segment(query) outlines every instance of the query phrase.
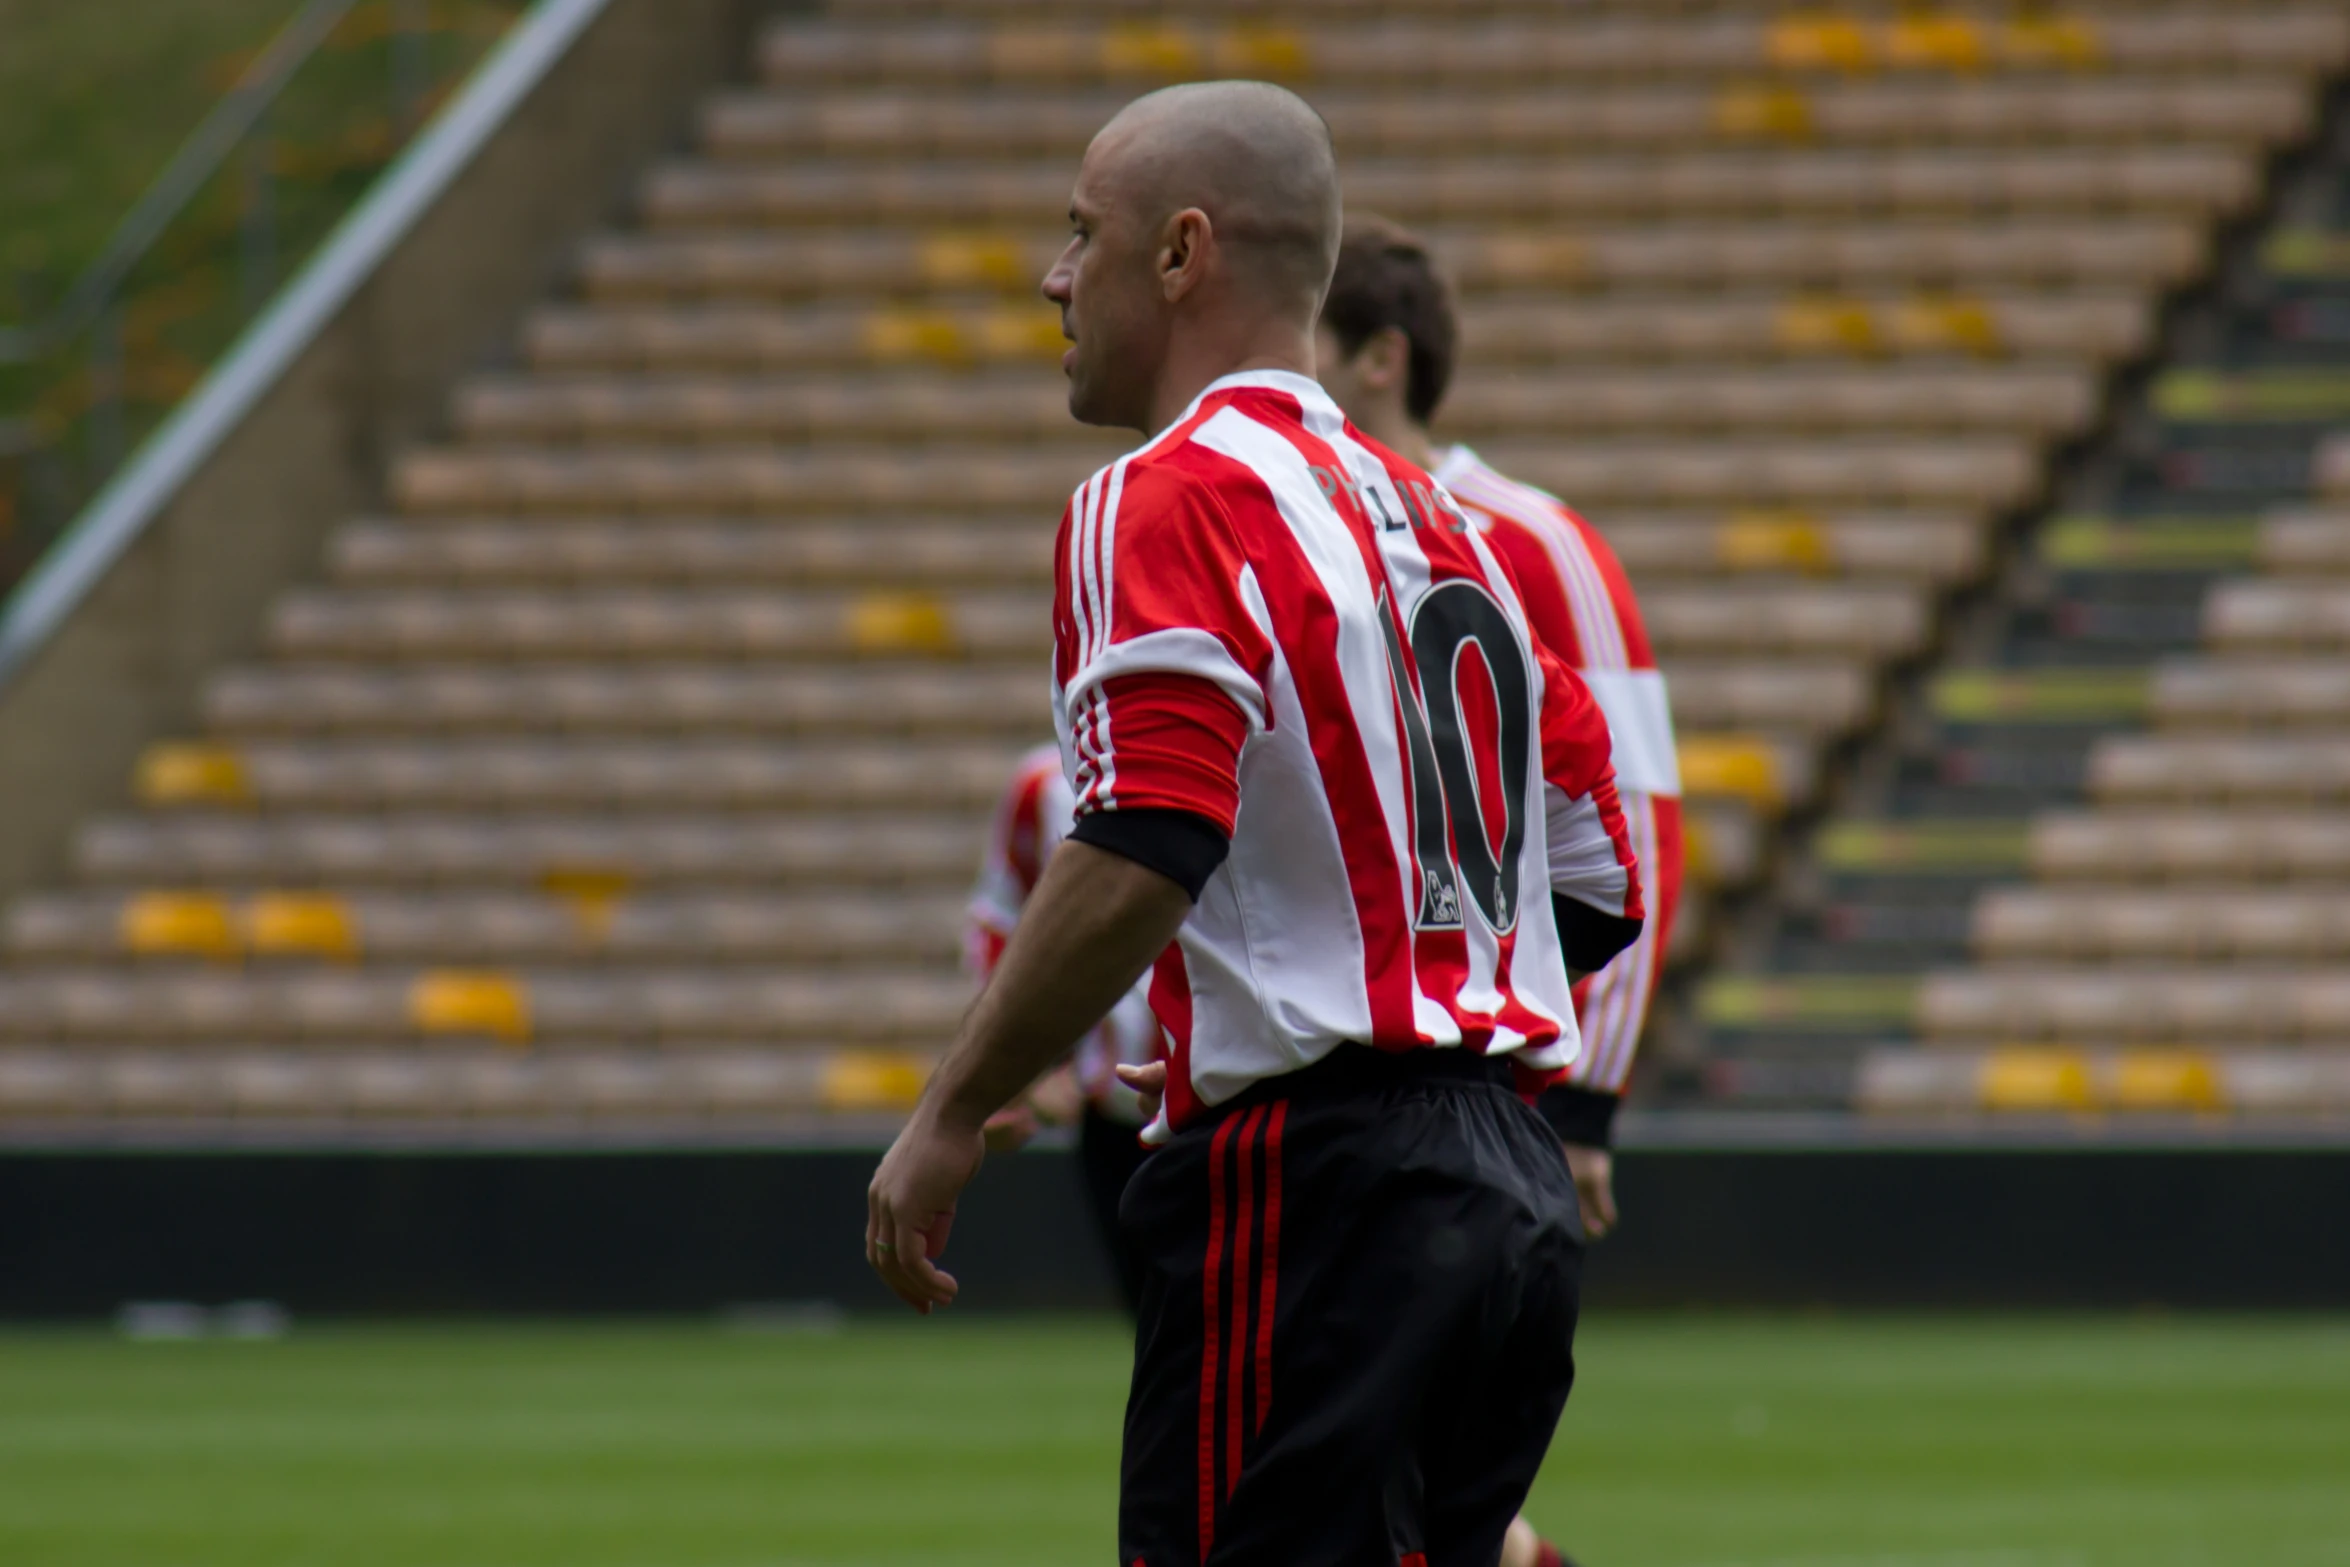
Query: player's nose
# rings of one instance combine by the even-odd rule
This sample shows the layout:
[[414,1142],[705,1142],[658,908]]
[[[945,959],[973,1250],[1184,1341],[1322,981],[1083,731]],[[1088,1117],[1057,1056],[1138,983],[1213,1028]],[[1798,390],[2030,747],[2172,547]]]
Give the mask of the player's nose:
[[[1074,269],[1066,250],[1044,277],[1040,285],[1040,292],[1044,298],[1062,307],[1065,312],[1071,300]],[[1066,332],[1066,318],[1064,314],[1064,331]]]

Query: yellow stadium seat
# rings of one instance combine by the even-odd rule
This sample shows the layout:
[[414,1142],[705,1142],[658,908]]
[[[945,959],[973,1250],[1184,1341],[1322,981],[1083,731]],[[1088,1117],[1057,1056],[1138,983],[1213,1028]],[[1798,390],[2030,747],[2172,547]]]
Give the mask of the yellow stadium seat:
[[1205,53],[1192,34],[1179,27],[1138,25],[1113,27],[1102,36],[1101,53],[1104,70],[1114,76],[1135,76],[1172,81],[1195,75],[1206,64]]
[[1800,510],[1747,510],[1734,512],[1718,533],[1717,560],[1724,567],[1735,570],[1791,569],[1812,573],[1831,573],[1837,564],[1826,530],[1814,515]]
[[1724,795],[1744,799],[1765,810],[1776,810],[1786,799],[1786,784],[1776,749],[1767,742],[1726,737],[1690,737],[1679,742],[1678,754],[1684,792],[1689,796]]
[[1714,100],[1713,125],[1718,134],[1730,139],[1801,140],[1810,137],[1814,130],[1811,98],[1799,89],[1781,86],[1737,87],[1723,92]]
[[1905,301],[1894,310],[1888,334],[1895,344],[1906,351],[1962,352],[1985,357],[2004,352],[1997,324],[1990,310],[1980,300],[1955,296],[1924,296]]
[[354,960],[361,954],[360,924],[345,899],[328,894],[277,893],[256,895],[246,908],[246,926],[252,951],[258,956],[302,956]]
[[938,287],[959,288],[983,284],[1005,289],[1034,284],[1020,240],[997,236],[937,234],[921,242],[920,267],[924,280]]
[[973,331],[983,356],[996,359],[1058,359],[1068,345],[1056,315],[1050,311],[994,312],[976,319]]
[[1978,1081],[1978,1099],[1983,1109],[2006,1112],[2084,1112],[2096,1107],[2089,1063],[2079,1052],[2053,1049],[2013,1048],[1993,1051],[1984,1057]]
[[243,804],[251,802],[251,785],[241,756],[234,748],[208,743],[168,742],[151,745],[142,755],[137,766],[136,791],[142,802],[157,806]]
[[1884,345],[1874,313],[1866,302],[1826,297],[1793,300],[1780,308],[1776,334],[1781,347],[1790,352],[1838,352],[1864,355],[1879,352]]
[[2112,1105],[2119,1110],[2165,1112],[2213,1112],[2226,1109],[2226,1097],[2218,1064],[2210,1055],[2199,1051],[2134,1051],[2121,1053],[2111,1064],[2109,1097]]
[[1789,70],[1833,69],[1851,72],[1869,69],[1876,57],[1868,32],[1858,22],[1848,18],[1797,15],[1784,18],[1772,26],[1766,43],[1770,64]]
[[204,894],[147,893],[134,896],[123,905],[119,921],[120,944],[128,953],[152,956],[197,956],[230,962],[241,956],[242,946],[229,906],[220,896]]
[[1999,34],[2000,51],[2008,62],[2019,64],[2053,64],[2076,68],[2090,67],[2100,63],[2104,48],[2097,24],[2086,18],[2057,15],[2025,15],[2006,21]]
[[897,1053],[865,1051],[843,1051],[832,1056],[825,1065],[819,1097],[825,1108],[836,1111],[869,1112],[900,1110],[910,1107],[919,1097],[929,1075],[929,1066],[919,1058]]
[[1979,24],[1971,16],[1922,14],[1899,17],[1887,28],[1883,46],[1885,61],[1898,68],[1938,68],[1962,71],[1978,70],[1985,62],[1987,41]]
[[922,359],[954,364],[971,358],[969,336],[955,317],[936,311],[885,310],[871,313],[865,320],[865,345],[871,357],[886,363]]
[[953,624],[945,606],[933,597],[910,594],[871,594],[858,598],[850,608],[848,625],[850,641],[858,651],[870,654],[903,653],[942,653],[952,649],[956,640]]
[[635,880],[627,871],[601,867],[573,866],[549,868],[540,875],[540,884],[548,893],[569,903],[581,933],[596,943],[609,937],[622,901],[632,890]]
[[423,1033],[486,1036],[516,1045],[527,1043],[533,1033],[529,989],[518,977],[493,971],[443,970],[421,974],[410,987],[408,1012],[413,1025]]
[[1278,80],[1294,79],[1306,75],[1310,67],[1309,47],[1303,34],[1290,29],[1255,26],[1240,26],[1222,30],[1214,39],[1210,50],[1217,72],[1232,77]]

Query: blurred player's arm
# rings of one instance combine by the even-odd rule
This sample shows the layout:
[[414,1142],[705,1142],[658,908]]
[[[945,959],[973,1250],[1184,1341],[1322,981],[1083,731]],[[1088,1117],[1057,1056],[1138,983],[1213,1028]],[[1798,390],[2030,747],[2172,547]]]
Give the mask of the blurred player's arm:
[[1538,645],[1536,651],[1544,680],[1542,735],[1549,879],[1562,953],[1571,976],[1597,971],[1638,938],[1644,919],[1640,880],[1628,830],[1615,789],[1606,719],[1579,676]]
[[[1604,715],[1580,678],[1544,650],[1538,651],[1545,679],[1544,730],[1545,792],[1553,907],[1571,979],[1603,967],[1637,939],[1645,920],[1639,871],[1613,779],[1612,750]],[[1609,1137],[1615,1097],[1565,1082],[1543,1084],[1535,1106],[1559,1138],[1576,1185],[1586,1229],[1594,1239],[1607,1233],[1617,1221]]]

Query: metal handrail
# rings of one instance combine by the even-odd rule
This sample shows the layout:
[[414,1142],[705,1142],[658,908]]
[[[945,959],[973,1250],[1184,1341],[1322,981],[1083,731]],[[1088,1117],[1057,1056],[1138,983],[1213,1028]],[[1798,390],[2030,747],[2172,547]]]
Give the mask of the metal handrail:
[[84,270],[45,322],[0,328],[0,362],[29,362],[65,343],[100,317],[122,284],[164,232],[262,120],[295,73],[327,39],[359,0],[307,0],[207,115],[113,231],[97,258]]
[[288,284],[84,509],[20,584],[0,598],[0,693],[6,689],[204,464],[456,182],[612,0],[535,0],[528,15],[473,74],[465,88],[405,150]]

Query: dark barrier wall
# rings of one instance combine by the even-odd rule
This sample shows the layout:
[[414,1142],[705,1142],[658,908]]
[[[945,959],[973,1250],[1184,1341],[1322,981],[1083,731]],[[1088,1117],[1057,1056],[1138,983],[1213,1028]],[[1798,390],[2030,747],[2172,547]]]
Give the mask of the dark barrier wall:
[[[853,1309],[895,1309],[861,1264],[863,1196],[871,1152],[604,1154],[12,1154],[0,1157],[0,1311],[15,1316],[89,1316],[135,1298],[275,1298],[300,1313],[699,1311],[757,1302],[828,1300]],[[2131,1307],[2350,1307],[2350,1151],[2209,1150],[2149,1152],[1640,1152],[1622,1162],[1623,1231],[1594,1254],[1589,1291],[1593,1305]],[[973,1309],[1096,1309],[1113,1301],[1064,1153],[1034,1152],[990,1164],[962,1212],[948,1258]]]

